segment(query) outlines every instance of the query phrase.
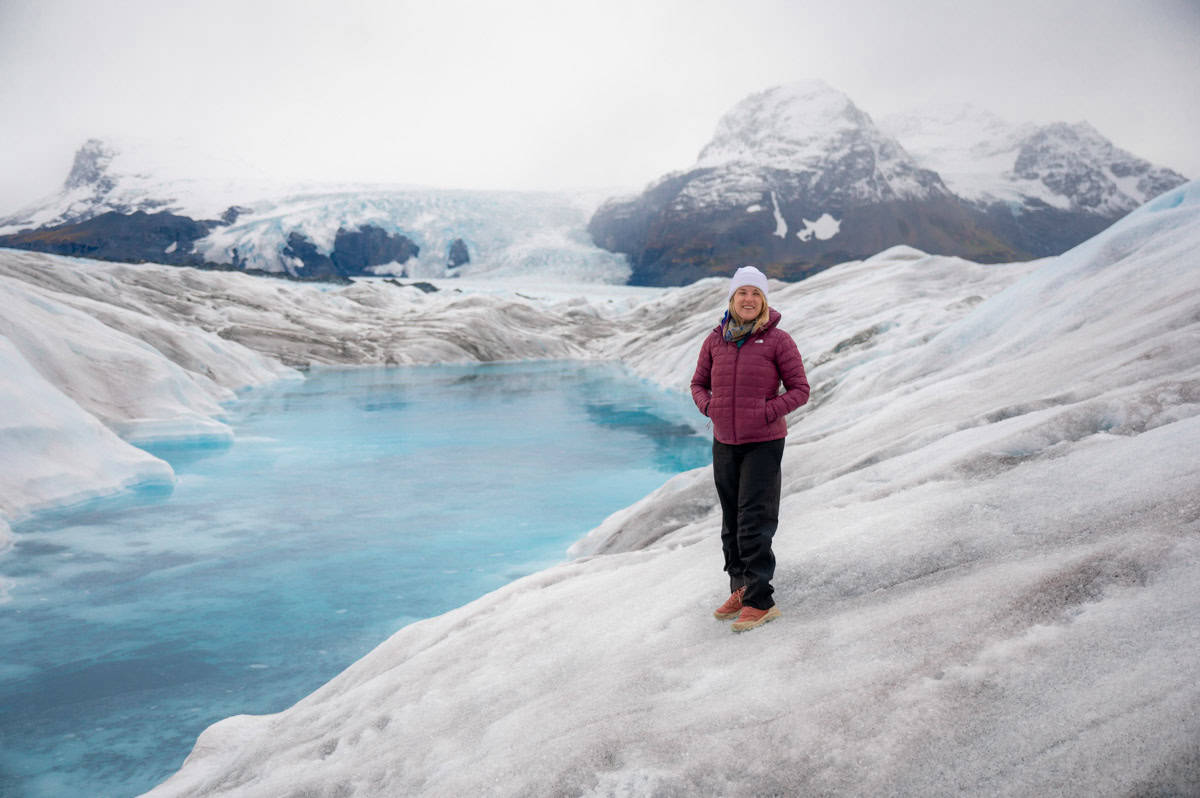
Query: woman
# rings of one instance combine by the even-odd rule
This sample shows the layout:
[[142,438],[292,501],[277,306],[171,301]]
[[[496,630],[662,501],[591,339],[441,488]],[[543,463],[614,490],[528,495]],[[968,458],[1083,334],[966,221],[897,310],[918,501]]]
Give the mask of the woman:
[[739,632],[755,628],[781,615],[772,598],[775,562],[771,543],[778,524],[781,484],[780,465],[787,428],[785,416],[806,402],[810,391],[797,345],[778,325],[781,314],[767,306],[767,277],[755,267],[738,268],[729,283],[729,305],[720,323],[704,341],[691,384],[692,396],[699,410],[711,419],[714,434],[713,463],[715,484],[722,509],[722,542],[731,595],[713,614],[720,620],[736,619],[731,629]]

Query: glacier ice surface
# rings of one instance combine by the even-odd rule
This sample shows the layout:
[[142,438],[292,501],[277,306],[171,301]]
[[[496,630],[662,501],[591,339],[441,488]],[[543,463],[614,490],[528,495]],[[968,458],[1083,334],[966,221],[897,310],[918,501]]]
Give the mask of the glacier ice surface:
[[[410,625],[296,706],[272,716],[235,716],[206,730],[181,770],[150,795],[403,794],[616,794],[1190,794],[1200,789],[1194,746],[1200,735],[1200,641],[1194,631],[1200,596],[1200,284],[1193,257],[1200,245],[1200,190],[1190,182],[1066,254],[1032,263],[984,265],[899,248],[827,270],[799,284],[772,286],[771,299],[808,362],[814,398],[789,418],[775,586],[784,617],[764,629],[736,637],[709,615],[723,597],[717,513],[705,469],[688,472],[610,518],[576,547],[576,560],[526,577],[456,610]],[[699,346],[723,305],[724,280],[641,295],[629,304],[481,293],[418,298],[390,284],[327,290],[242,284],[237,277],[87,265],[45,258],[56,291],[102,297],[292,362],[566,356],[618,358],[649,379],[684,390]],[[405,313],[415,306],[435,310],[437,347],[404,327]],[[155,287],[186,279],[193,308]],[[0,252],[0,276],[29,281],[8,252]],[[746,758],[748,745],[770,755]]]

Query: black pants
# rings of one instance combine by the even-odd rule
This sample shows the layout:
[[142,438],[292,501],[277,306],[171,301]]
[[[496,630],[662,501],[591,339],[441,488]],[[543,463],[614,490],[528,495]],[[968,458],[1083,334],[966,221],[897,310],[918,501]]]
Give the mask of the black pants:
[[744,586],[743,604],[763,610],[773,607],[771,580],[774,574],[775,560],[771,545],[778,523],[781,486],[781,459],[784,448],[784,438],[771,441],[734,445],[713,441],[713,464],[715,484],[722,509],[723,523],[721,532],[725,563],[724,570],[729,573],[731,593]]

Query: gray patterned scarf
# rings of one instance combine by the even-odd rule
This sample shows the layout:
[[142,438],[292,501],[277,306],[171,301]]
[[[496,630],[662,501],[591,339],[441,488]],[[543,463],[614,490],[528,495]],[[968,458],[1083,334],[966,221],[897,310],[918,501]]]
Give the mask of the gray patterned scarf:
[[727,310],[721,322],[723,339],[728,342],[738,343],[740,345],[744,340],[748,336],[753,332],[757,323],[757,319],[753,319],[748,322],[740,322],[735,320]]

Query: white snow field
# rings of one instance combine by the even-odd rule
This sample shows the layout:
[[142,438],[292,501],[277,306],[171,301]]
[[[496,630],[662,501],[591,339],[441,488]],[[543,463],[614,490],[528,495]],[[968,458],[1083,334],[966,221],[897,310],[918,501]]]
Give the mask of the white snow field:
[[[278,715],[230,717],[205,731],[180,771],[150,796],[638,795],[1190,795],[1200,793],[1200,241],[1200,181],[1155,199],[1094,239],[1061,256],[1031,263],[988,266],[897,248],[772,291],[770,299],[805,356],[814,398],[790,418],[781,524],[776,540],[778,621],[740,636],[710,616],[727,592],[720,566],[719,519],[709,468],[683,473],[576,544],[571,561],[520,580],[449,613],[408,626],[312,695]],[[644,377],[686,391],[696,352],[725,302],[724,280],[627,297],[574,298],[523,293],[423,294],[380,281],[327,290],[224,273],[101,264],[0,250],[0,282],[21,300],[3,300],[0,356],[38,371],[45,383],[13,377],[1,382],[19,413],[47,395],[45,433],[106,456],[96,432],[78,418],[93,411],[42,358],[55,355],[11,334],[38,320],[33,308],[70,309],[139,336],[192,378],[172,383],[146,377],[151,393],[190,384],[177,412],[211,417],[212,389],[182,359],[198,350],[164,344],[186,334],[213,345],[215,385],[249,384],[278,375],[264,354],[289,364],[543,357],[619,358]],[[4,467],[0,487],[6,514],[27,511],[55,491],[30,492]],[[91,416],[113,424],[139,415],[120,402],[100,402]],[[45,480],[70,496],[69,481],[50,467]],[[25,451],[4,432],[5,464]],[[81,335],[64,326],[46,337]]]

